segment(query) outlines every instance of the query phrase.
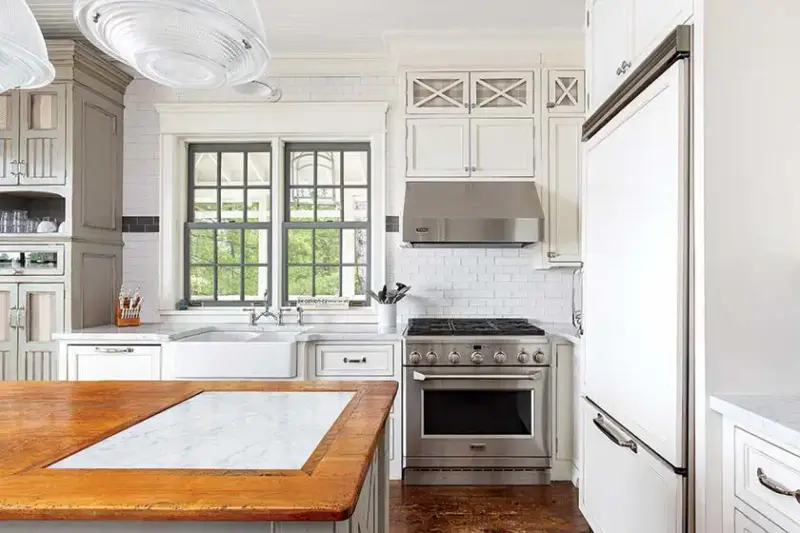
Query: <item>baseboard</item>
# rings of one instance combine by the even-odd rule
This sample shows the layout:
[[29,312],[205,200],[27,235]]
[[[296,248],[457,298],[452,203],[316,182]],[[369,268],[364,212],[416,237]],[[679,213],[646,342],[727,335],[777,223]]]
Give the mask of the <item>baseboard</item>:
[[572,481],[573,462],[569,460],[554,460],[552,464],[551,479],[553,481]]

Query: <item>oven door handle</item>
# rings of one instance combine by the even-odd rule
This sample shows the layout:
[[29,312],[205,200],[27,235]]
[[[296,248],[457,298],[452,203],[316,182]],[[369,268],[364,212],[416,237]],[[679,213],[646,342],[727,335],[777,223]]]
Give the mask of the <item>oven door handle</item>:
[[513,381],[530,380],[537,381],[543,378],[543,371],[536,371],[525,374],[503,374],[461,375],[452,375],[448,374],[438,375],[428,375],[415,371],[412,376],[415,381],[459,380],[477,380]]

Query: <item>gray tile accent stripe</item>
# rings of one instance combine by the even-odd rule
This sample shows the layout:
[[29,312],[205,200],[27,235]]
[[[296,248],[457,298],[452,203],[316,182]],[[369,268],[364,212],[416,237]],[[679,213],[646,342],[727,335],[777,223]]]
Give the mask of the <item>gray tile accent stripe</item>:
[[400,233],[400,216],[386,216],[385,229],[386,233]]
[[122,229],[123,233],[158,233],[160,230],[160,221],[159,216],[122,216]]

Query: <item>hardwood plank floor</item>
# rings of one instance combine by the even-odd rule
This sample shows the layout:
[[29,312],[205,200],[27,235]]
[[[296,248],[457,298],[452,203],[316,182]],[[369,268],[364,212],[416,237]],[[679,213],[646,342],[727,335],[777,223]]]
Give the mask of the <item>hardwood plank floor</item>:
[[590,529],[578,510],[577,492],[569,482],[561,482],[546,486],[475,487],[455,486],[404,486],[399,482],[392,482],[390,492],[390,533],[590,533]]

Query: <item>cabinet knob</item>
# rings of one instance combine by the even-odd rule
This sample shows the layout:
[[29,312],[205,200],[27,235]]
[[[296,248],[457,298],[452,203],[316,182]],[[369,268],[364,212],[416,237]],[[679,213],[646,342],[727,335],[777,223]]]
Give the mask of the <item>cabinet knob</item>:
[[548,258],[554,258],[558,257],[559,254],[555,252],[548,252],[547,255]]
[[466,166],[465,165],[464,170],[465,172],[469,172],[470,171],[470,167]]
[[469,108],[469,106],[470,106],[468,102],[464,102],[463,105],[465,108]]
[[475,109],[476,107],[476,103],[472,103],[471,106],[472,109]]
[[471,171],[474,172],[478,171],[477,170],[477,168],[478,167],[475,166],[471,167]]

